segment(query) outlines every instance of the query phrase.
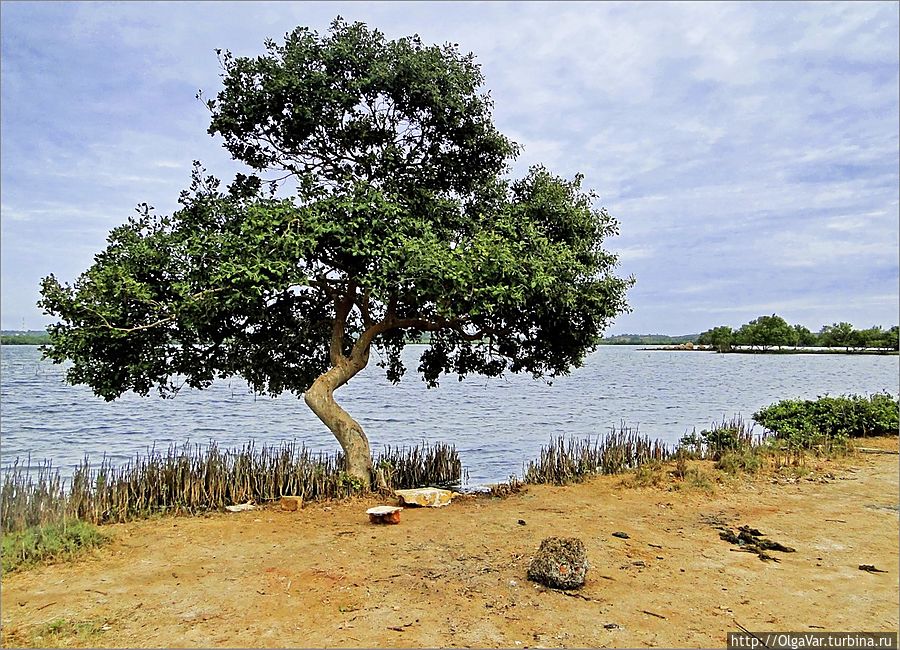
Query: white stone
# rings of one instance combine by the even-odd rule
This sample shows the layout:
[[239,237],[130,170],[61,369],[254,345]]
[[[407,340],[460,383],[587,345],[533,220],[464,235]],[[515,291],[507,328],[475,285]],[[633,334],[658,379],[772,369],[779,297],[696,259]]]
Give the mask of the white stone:
[[239,512],[251,510],[255,510],[256,506],[251,502],[247,502],[247,503],[229,506],[225,506],[225,509],[231,512]]
[[403,504],[430,507],[442,507],[450,504],[452,499],[453,494],[450,490],[446,490],[435,488],[413,488],[415,489],[395,490],[395,494]]

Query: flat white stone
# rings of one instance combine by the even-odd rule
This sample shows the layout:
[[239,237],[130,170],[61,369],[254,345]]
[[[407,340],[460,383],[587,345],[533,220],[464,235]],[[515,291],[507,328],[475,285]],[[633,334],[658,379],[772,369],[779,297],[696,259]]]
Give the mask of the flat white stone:
[[395,494],[404,505],[416,505],[426,507],[442,507],[450,504],[453,494],[450,490],[446,490],[435,488],[416,488],[412,489],[395,490]]
[[390,514],[394,512],[403,510],[403,507],[383,505],[381,506],[372,507],[365,512],[370,515],[376,515],[380,516]]
[[247,503],[229,506],[225,506],[226,510],[233,512],[239,512],[251,510],[255,510],[256,506],[251,503],[253,502],[247,502]]

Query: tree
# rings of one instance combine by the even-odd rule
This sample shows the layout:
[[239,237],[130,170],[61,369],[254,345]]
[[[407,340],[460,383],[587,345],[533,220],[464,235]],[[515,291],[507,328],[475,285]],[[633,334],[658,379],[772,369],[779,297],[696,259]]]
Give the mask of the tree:
[[851,347],[862,349],[871,347],[876,348],[884,336],[885,333],[880,326],[874,326],[870,328],[859,330],[854,330],[850,338],[851,343]]
[[824,326],[821,331],[821,339],[826,347],[844,346],[847,352],[854,342],[854,330],[852,324],[845,322],[839,323],[835,323],[829,326]]
[[895,325],[885,332],[877,345],[880,349],[895,350],[900,350],[900,327]]
[[791,327],[782,317],[774,314],[770,316],[761,316],[742,326],[738,332],[738,338],[739,344],[748,345],[752,348],[757,347],[764,351],[772,347],[790,345],[794,338],[794,332]]
[[807,347],[816,345],[817,339],[816,335],[803,325],[797,324],[793,326],[793,337],[792,342],[795,347]]
[[718,326],[701,334],[698,338],[698,344],[705,345],[711,345],[719,352],[730,352],[735,342],[735,334],[731,327],[727,326]]
[[[445,373],[498,376],[507,371],[552,377],[579,366],[612,318],[628,309],[624,295],[634,279],[616,277],[617,257],[601,248],[605,238],[617,232],[617,222],[603,209],[593,208],[597,196],[581,189],[581,176],[567,181],[538,166],[517,182],[503,177],[518,148],[493,127],[488,97],[478,92],[483,76],[471,55],[461,55],[455,46],[424,46],[417,36],[388,42],[380,32],[337,19],[326,36],[298,27],[280,45],[268,40],[265,54],[251,59],[220,52],[224,89],[206,103],[212,114],[210,133],[221,135],[229,152],[252,169],[224,187],[196,164],[189,189],[181,193],[179,210],[163,217],[142,203],[136,216],[109,234],[107,247],[71,286],[50,275],[42,281],[42,308],[62,320],[51,327],[46,356],[56,362],[72,361],[66,377],[111,401],[127,391],[173,396],[182,385],[205,389],[217,377],[240,375],[259,393],[300,395],[340,442],[347,472],[369,486],[374,475],[368,440],[361,426],[334,401],[334,392],[366,366],[374,346],[389,380],[397,382],[405,370],[400,354],[406,338],[432,333],[417,368],[430,387]],[[281,196],[287,178],[297,185],[295,193]],[[260,177],[263,172],[279,174],[273,181]]]

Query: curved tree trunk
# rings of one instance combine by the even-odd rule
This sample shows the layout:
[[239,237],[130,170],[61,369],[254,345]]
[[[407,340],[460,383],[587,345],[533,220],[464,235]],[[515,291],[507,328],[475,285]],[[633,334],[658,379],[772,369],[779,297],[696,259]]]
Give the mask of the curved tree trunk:
[[346,358],[316,379],[304,395],[305,402],[334,435],[342,447],[345,458],[345,471],[352,477],[359,479],[367,490],[371,488],[373,473],[372,457],[368,440],[363,429],[334,399],[333,392],[364,368],[368,360],[367,353],[362,359],[354,355],[350,359]]

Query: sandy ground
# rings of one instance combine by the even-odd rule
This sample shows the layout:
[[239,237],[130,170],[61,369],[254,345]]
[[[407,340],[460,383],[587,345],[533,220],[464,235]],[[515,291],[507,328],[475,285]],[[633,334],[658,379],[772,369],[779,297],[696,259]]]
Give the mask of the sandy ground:
[[[898,623],[898,455],[860,454],[838,463],[820,462],[812,475],[796,480],[763,476],[717,484],[712,494],[696,489],[674,489],[674,478],[655,488],[625,487],[622,477],[600,477],[584,484],[564,487],[537,486],[505,498],[458,498],[446,509],[404,509],[399,526],[372,526],[363,512],[377,500],[308,505],[297,513],[271,509],[233,514],[158,519],[105,527],[115,541],[76,562],[41,567],[5,577],[2,584],[3,645],[119,647],[648,647],[723,647],[727,632],[742,626],[753,631],[897,631]],[[572,593],[548,590],[526,580],[527,567],[541,540],[549,535],[578,536],[584,541],[591,566],[584,588]],[[765,562],[719,539],[717,525],[752,525],[773,539],[796,548],[796,554],[777,554],[781,562]],[[865,445],[897,450],[897,439],[881,439]],[[859,564],[872,564],[886,573],[859,571]],[[611,536],[615,531],[627,532],[629,540]]]

